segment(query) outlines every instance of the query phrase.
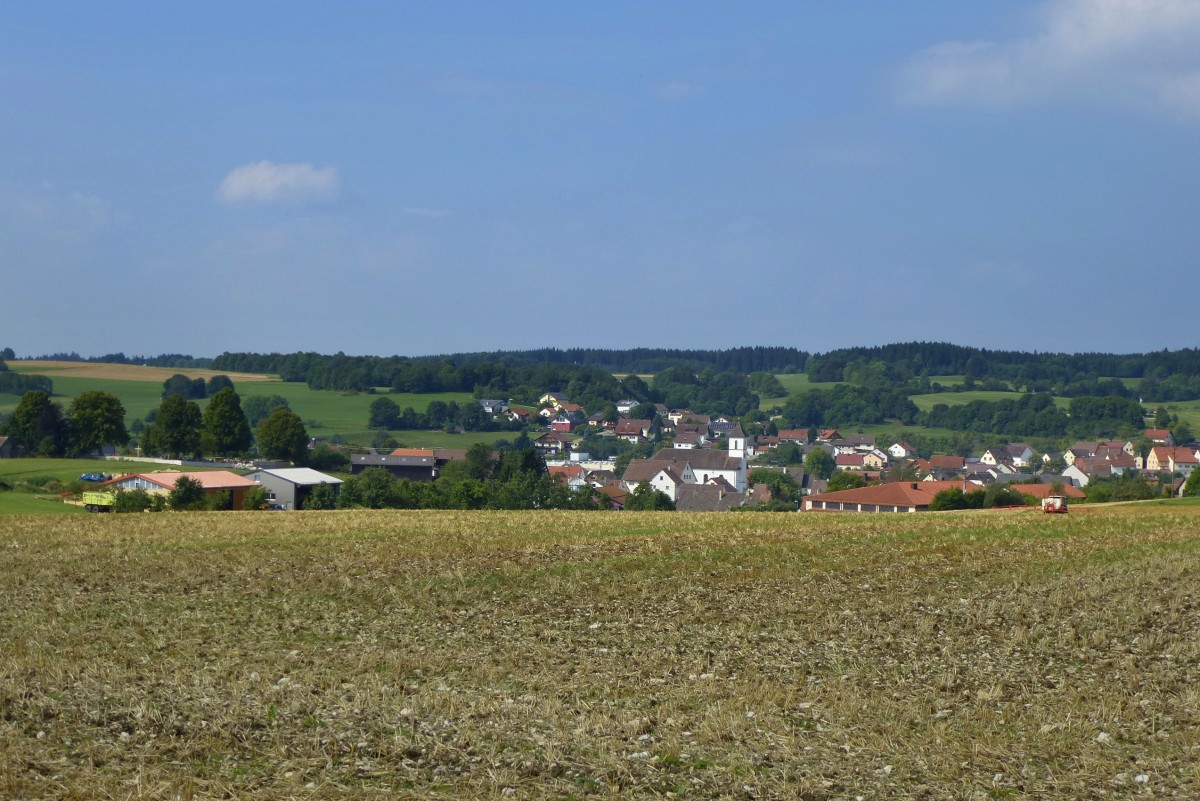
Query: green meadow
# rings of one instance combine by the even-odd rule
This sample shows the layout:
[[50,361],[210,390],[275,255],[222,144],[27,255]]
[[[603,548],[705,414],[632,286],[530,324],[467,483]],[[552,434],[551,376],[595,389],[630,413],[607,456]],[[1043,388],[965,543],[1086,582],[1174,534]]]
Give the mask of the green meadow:
[[[367,429],[370,404],[381,395],[310,389],[306,384],[268,380],[235,382],[235,388],[241,398],[277,395],[286,399],[291,409],[303,419],[310,435],[325,439],[337,436],[350,443],[368,444],[376,432]],[[51,369],[35,371],[53,380],[54,399],[66,409],[73,398],[86,391],[99,390],[119,397],[126,410],[127,425],[143,418],[161,403],[162,383],[158,380],[150,381],[95,377],[64,376]],[[499,433],[459,435],[422,431],[395,432],[395,437],[407,444],[426,447],[468,447],[476,441],[491,442],[506,435]],[[401,408],[411,407],[423,413],[433,401],[455,402],[461,405],[474,402],[471,393],[437,393],[427,394],[385,393]],[[0,413],[10,414],[19,402],[20,396],[0,393]],[[202,408],[207,400],[200,400]],[[127,373],[130,368],[122,366]]]

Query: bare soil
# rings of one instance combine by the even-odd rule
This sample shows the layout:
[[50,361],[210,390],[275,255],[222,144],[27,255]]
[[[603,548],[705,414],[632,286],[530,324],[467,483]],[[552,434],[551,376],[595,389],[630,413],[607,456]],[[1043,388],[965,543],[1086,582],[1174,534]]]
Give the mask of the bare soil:
[[0,797],[40,799],[680,798],[789,799],[1200,798],[1200,518],[1195,507],[1127,507],[1050,516],[1021,511],[913,515],[472,513],[434,512],[228,513],[5,518],[0,538]]

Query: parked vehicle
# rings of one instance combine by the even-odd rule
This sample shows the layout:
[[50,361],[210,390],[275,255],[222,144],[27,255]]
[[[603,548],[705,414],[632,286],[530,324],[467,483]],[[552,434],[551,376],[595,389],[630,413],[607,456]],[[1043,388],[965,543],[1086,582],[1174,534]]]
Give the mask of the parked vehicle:
[[1052,495],[1045,498],[1041,501],[1042,511],[1048,514],[1064,514],[1069,513],[1065,496]]
[[113,511],[115,500],[115,494],[107,492],[92,491],[92,492],[83,492],[81,498],[86,510],[90,512],[109,512]]
[[90,482],[101,482],[107,480],[106,474],[98,472],[87,472],[80,475],[80,480]]

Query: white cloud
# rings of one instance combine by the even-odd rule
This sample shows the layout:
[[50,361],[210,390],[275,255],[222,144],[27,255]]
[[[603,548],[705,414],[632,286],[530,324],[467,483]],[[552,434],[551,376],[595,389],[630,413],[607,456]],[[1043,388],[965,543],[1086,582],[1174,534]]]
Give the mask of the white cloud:
[[1049,0],[1038,10],[1035,28],[1024,37],[1006,41],[943,42],[918,53],[901,71],[898,94],[902,101],[917,104],[968,103],[1002,108],[1069,97],[1125,104],[1154,104],[1173,111],[1200,113],[1200,0]]
[[319,199],[329,199],[337,196],[340,188],[340,179],[336,167],[316,168],[310,164],[277,164],[264,161],[240,166],[229,172],[222,181],[217,194],[222,201],[233,204],[255,202],[289,202]]

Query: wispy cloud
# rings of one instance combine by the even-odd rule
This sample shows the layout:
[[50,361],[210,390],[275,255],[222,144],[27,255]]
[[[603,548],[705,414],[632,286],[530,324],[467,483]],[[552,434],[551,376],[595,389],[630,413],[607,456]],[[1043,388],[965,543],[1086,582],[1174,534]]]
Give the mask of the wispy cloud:
[[901,72],[897,96],[903,101],[915,104],[963,103],[1003,108],[1070,97],[1105,102],[1152,104],[1169,110],[1200,114],[1200,3],[1196,0],[1048,0],[1037,12],[1032,30],[1025,36],[1005,41],[952,41],[939,43],[914,56]]
[[310,164],[278,164],[266,161],[236,167],[226,175],[219,186],[217,195],[220,200],[229,204],[288,202],[335,198],[340,190],[340,179],[336,167],[317,168]]

